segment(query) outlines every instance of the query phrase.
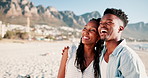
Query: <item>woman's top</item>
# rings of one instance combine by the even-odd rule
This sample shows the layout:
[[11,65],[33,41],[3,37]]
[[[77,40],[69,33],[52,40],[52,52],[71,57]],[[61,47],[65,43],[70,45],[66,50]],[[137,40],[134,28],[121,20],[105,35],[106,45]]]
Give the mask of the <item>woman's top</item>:
[[76,68],[75,64],[76,54],[76,49],[75,51],[73,50],[75,52],[72,52],[72,51],[68,53],[68,59],[66,65],[65,78],[94,78],[94,74],[93,63],[95,61],[92,61],[89,65],[83,72],[83,74],[80,69]]

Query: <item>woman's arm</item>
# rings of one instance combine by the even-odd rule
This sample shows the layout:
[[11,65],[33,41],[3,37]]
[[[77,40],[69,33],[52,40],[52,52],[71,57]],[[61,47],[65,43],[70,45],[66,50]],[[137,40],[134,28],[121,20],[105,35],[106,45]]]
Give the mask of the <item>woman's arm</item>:
[[66,47],[64,47],[62,55],[63,55],[61,61],[59,70],[58,75],[58,77],[56,78],[65,78],[65,72],[66,64],[68,56],[68,52],[69,48],[68,46]]

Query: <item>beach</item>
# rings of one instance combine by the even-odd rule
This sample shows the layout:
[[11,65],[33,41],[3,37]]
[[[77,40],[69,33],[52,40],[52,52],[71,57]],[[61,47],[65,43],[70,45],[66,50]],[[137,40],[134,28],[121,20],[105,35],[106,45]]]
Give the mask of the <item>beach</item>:
[[[29,77],[34,78],[56,78],[57,76],[58,71],[61,57],[62,50],[64,46],[71,46],[72,44],[72,42],[70,41],[55,41],[51,42],[39,41],[18,41],[20,40],[8,41],[8,40],[6,41],[2,40],[4,41],[0,41],[0,78],[25,78]],[[147,59],[148,55],[148,51],[146,50],[139,50],[135,49],[135,48],[133,49],[137,51],[135,52],[139,55],[143,62],[145,66],[147,74],[148,74],[148,61]],[[129,43],[128,45],[133,46],[130,44],[135,44],[133,43]],[[78,43],[77,41],[76,43]]]

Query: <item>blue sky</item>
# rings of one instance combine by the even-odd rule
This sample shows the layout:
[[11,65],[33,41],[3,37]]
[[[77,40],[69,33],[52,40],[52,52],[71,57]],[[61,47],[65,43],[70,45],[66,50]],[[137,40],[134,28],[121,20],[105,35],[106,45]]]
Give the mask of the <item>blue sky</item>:
[[73,11],[76,15],[80,15],[88,12],[96,11],[100,12],[101,16],[102,15],[104,10],[107,8],[116,8],[121,9],[128,15],[129,19],[129,23],[143,22],[148,23],[148,0],[29,0],[32,1],[35,6],[39,5],[43,5],[44,7],[51,6],[55,7],[57,10],[61,11],[68,10]]

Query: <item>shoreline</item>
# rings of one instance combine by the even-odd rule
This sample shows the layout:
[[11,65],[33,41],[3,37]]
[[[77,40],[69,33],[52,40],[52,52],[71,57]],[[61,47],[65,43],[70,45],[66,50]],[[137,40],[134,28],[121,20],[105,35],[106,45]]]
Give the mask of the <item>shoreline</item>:
[[42,41],[34,40],[23,40],[11,39],[2,39],[1,41],[0,39],[0,43],[27,43],[38,42],[36,43],[41,42],[46,42],[51,43],[55,43],[59,42],[57,43],[67,42],[71,42],[71,40],[61,40],[57,41],[59,40],[55,41],[46,41],[40,40]]

